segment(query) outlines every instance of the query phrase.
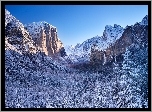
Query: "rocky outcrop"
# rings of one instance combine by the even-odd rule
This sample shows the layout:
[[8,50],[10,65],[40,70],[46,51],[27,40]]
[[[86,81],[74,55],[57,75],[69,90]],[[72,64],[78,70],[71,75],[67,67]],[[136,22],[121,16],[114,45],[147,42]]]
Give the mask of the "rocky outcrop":
[[132,28],[130,27],[128,27],[124,32],[122,35],[123,36],[119,38],[121,39],[118,39],[113,45],[109,45],[111,46],[105,50],[106,54],[105,52],[106,57],[106,61],[108,62],[112,60],[114,58],[120,54],[124,53],[126,49],[126,47],[127,47],[133,43],[132,32]]
[[45,45],[47,45],[48,55],[50,55],[50,56],[54,54],[58,54],[61,55],[60,52],[61,48],[63,47],[63,43],[61,41],[58,37],[56,28],[52,28],[47,30],[51,30],[51,35],[49,34],[46,35],[47,40],[47,44]]
[[[135,45],[136,43],[143,46],[147,46],[146,42],[147,44],[148,42],[148,26],[145,24],[135,23],[137,24],[135,24],[132,26],[127,26],[122,35],[115,43],[110,45],[110,47],[105,50],[105,54],[106,62],[108,62],[112,61],[117,62],[118,60],[120,61],[118,57],[124,53],[125,53],[127,47],[128,47],[134,43]],[[145,21],[144,21],[144,23],[148,23]],[[145,20],[145,16],[144,19]]]
[[57,31],[56,27],[55,27],[51,25],[46,22],[42,21],[43,22],[34,22],[30,24],[25,25],[26,29],[30,32],[30,35],[35,42],[45,54],[52,57],[55,56],[63,56],[61,57],[65,56],[60,52],[62,48],[62,52],[64,49],[64,48],[63,44],[59,38],[58,39]]
[[[142,21],[142,22],[137,23],[131,26],[127,26],[124,30],[123,34],[122,35],[119,39],[114,39],[117,40],[113,43],[110,43],[108,47],[104,50],[102,50],[98,49],[98,44],[96,44],[96,50],[92,51],[91,49],[90,61],[92,65],[98,64],[96,65],[112,64],[114,62],[120,65],[122,64],[124,57],[123,59],[123,54],[125,53],[127,48],[132,45],[135,44],[146,47],[148,46],[148,24],[147,26],[148,20],[148,16],[145,16]],[[108,37],[108,35],[105,31],[103,37]],[[117,27],[117,25],[113,25],[116,27]],[[106,29],[109,31],[107,28]],[[108,38],[103,38],[106,39]]]

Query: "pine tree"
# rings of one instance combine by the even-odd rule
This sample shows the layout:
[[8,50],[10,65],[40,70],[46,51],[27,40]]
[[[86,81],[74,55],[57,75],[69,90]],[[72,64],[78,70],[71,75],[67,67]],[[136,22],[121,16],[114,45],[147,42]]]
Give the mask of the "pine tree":
[[[148,85],[148,73],[147,75],[148,70],[146,67],[148,60],[146,63],[145,61],[147,57],[145,52],[147,52],[145,49],[145,48],[136,49],[134,44],[132,45],[126,49],[126,51],[124,55],[123,68],[122,74],[120,77],[118,82],[119,82],[121,90],[119,95],[121,95],[118,97],[124,100],[121,102],[122,106],[120,107],[127,107],[138,108],[147,107],[147,103]],[[144,63],[144,64],[142,63],[143,61]],[[138,58],[138,62],[137,60]]]

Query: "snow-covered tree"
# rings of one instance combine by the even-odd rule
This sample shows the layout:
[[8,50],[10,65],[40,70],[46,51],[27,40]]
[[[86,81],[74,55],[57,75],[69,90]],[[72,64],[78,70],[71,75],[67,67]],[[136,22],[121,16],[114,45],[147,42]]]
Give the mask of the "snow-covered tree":
[[121,107],[125,107],[142,108],[142,107],[144,108],[148,106],[147,104],[148,102],[148,58],[148,51],[146,50],[147,48],[139,46],[138,44],[131,44],[133,45],[129,46],[124,55],[123,67],[122,74],[118,82],[119,82],[121,88],[120,95],[119,93],[120,97],[118,98],[122,98],[124,99],[122,103],[121,102]]

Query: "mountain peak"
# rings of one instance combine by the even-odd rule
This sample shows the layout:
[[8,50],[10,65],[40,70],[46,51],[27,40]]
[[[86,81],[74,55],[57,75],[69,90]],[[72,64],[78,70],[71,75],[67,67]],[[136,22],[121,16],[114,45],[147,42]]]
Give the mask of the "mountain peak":
[[143,21],[139,22],[141,25],[148,25],[148,15],[147,15],[141,20]]
[[43,27],[44,29],[45,26],[49,26],[53,28],[57,28],[54,26],[53,26],[47,22],[45,21],[37,21],[39,22],[34,22],[23,25],[26,27],[30,26],[39,27]]
[[106,41],[107,39],[107,43],[109,40],[110,43],[114,40],[118,39],[122,34],[124,30],[124,28],[119,25],[115,24],[113,25],[115,26],[107,25],[106,24],[105,29],[103,33],[103,37]]
[[142,19],[147,18],[148,20],[148,15],[147,15]]
[[107,25],[106,24],[105,29],[109,29],[116,28],[122,28],[120,25],[116,24],[113,25],[115,26]]
[[[48,23],[49,22],[43,21],[38,21],[40,22],[35,22],[29,23],[24,25],[26,29],[30,32],[31,35],[36,35],[42,31],[40,30],[44,30],[48,32],[46,33],[51,33],[47,30],[53,29],[54,32],[57,32],[57,28]],[[35,38],[35,36],[32,37]],[[36,37],[37,39],[37,36]]]

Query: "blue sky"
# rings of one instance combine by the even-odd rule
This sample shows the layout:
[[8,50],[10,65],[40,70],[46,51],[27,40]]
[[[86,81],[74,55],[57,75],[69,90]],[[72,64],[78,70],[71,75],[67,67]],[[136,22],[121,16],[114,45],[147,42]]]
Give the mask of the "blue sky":
[[145,15],[148,15],[148,6],[144,5],[7,5],[5,8],[14,16],[18,19],[24,24],[30,23],[34,22],[45,21],[54,26],[57,27],[58,35],[64,45],[76,45],[77,43],[81,43],[84,41],[97,35],[102,36],[106,25],[112,25],[116,24],[120,25],[125,28],[128,25],[132,25],[136,23],[136,22],[140,22]]

